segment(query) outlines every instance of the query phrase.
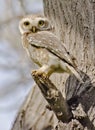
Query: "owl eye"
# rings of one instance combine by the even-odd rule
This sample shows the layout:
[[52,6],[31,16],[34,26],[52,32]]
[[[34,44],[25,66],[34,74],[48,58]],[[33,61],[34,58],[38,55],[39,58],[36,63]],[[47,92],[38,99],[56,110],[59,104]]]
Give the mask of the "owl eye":
[[40,20],[38,24],[39,26],[43,26],[45,23],[45,21],[41,20]]
[[29,21],[25,21],[24,24],[26,26],[30,25],[30,22]]

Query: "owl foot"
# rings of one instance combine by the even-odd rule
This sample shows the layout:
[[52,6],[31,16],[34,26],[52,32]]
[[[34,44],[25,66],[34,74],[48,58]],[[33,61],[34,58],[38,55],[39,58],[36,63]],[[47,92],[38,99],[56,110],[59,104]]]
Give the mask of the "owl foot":
[[34,70],[30,73],[33,75],[37,75],[35,76],[39,75],[37,76],[45,75],[43,76],[47,77],[47,74],[44,72],[38,70]]
[[43,75],[48,78],[49,78],[50,74],[49,75],[50,71],[49,66],[47,65],[43,65],[40,69],[32,71],[32,76],[33,74],[33,73],[37,75]]

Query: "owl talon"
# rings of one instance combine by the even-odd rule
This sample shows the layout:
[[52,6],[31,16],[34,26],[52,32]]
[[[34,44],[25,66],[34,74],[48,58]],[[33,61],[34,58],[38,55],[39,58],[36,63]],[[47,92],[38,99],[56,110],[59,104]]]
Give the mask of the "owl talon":
[[35,74],[37,70],[33,70],[32,72],[31,70],[31,75],[35,75]]
[[36,70],[32,72],[32,77],[34,75],[38,76],[42,76],[46,78],[47,79],[49,79],[49,75],[48,74],[44,72],[40,72]]
[[39,71],[41,70],[33,70],[31,74],[34,75],[39,75],[37,76],[45,75],[43,76],[48,77],[48,75],[44,72]]

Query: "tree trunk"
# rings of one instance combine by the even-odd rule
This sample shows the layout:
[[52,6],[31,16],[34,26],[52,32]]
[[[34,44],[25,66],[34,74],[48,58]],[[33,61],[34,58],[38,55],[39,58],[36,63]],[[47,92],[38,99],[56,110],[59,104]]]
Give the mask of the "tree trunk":
[[62,130],[79,130],[77,129],[84,130],[95,130],[95,97],[95,64],[95,1],[93,0],[78,0],[80,1],[74,0],[43,0],[44,6],[44,12],[45,16],[49,18],[54,26],[55,27],[55,31],[54,33],[62,40],[65,45],[67,49],[76,59],[78,66],[78,67],[81,71],[80,73],[85,82],[84,84],[80,84],[72,74],[69,78],[67,74],[54,74],[51,78],[51,80],[55,85],[61,92],[66,99],[69,106],[73,114],[73,119],[68,123],[67,124],[60,122],[57,123],[57,119],[53,112],[54,111],[49,111],[46,107],[47,103],[36,85],[31,91],[20,111],[13,125],[13,126],[12,130],[49,130],[53,129]]

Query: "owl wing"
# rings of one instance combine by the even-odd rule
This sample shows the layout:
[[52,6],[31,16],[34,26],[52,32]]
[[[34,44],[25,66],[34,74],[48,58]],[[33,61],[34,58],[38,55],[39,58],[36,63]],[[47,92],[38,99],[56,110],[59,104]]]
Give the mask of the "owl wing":
[[77,67],[73,59],[72,58],[72,57],[68,51],[66,49],[62,42],[60,42],[60,41],[53,33],[46,31],[39,31],[41,32],[29,34],[27,37],[28,43],[32,45],[33,46],[37,47],[38,48],[44,48],[51,52],[53,54],[58,57],[63,61],[68,64],[74,67]]

